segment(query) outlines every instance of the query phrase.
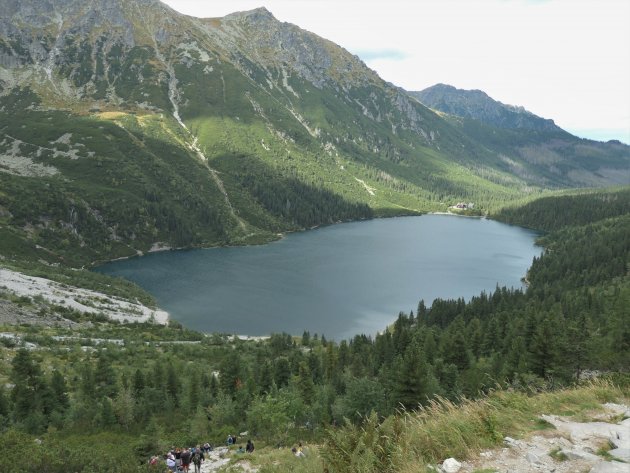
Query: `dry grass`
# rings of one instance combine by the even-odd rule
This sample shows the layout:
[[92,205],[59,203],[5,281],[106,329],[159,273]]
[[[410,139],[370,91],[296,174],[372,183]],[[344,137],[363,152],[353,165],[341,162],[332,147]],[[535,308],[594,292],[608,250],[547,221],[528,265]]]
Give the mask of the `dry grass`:
[[630,392],[605,381],[599,381],[577,388],[531,395],[512,391],[496,391],[479,400],[463,400],[457,403],[438,398],[422,409],[412,412],[403,412],[379,424],[375,416],[368,419],[361,428],[349,426],[331,433],[321,453],[332,472],[390,472],[423,471],[427,464],[435,464],[449,457],[465,460],[486,449],[501,445],[504,436],[519,437],[550,427],[540,422],[539,416],[544,413],[561,415],[578,416],[596,409],[602,410],[601,403],[628,399]]

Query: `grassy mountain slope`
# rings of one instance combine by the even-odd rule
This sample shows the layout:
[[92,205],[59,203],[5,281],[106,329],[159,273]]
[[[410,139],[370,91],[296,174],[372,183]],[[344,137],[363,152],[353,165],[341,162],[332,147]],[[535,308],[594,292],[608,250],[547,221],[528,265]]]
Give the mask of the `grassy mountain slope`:
[[627,185],[630,181],[630,147],[615,141],[604,143],[578,138],[561,129],[551,120],[539,117],[521,107],[506,105],[493,99],[480,90],[463,90],[444,84],[438,84],[421,91],[409,93],[427,106],[444,114],[445,118],[467,135],[496,153],[515,175],[543,186],[554,187],[599,187],[613,185]]

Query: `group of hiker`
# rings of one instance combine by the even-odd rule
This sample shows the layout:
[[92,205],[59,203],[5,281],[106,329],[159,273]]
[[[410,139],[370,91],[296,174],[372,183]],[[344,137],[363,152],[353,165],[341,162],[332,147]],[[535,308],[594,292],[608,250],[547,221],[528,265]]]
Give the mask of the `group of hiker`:
[[[194,473],[201,473],[201,465],[207,454],[214,448],[208,443],[206,443],[202,446],[198,445],[194,447],[186,448],[178,448],[172,447],[170,451],[163,457],[169,472],[175,473],[180,472],[190,472],[190,464],[194,465]],[[158,457],[152,457],[148,464],[158,466]]]
[[[236,451],[236,453],[252,453],[254,450],[254,445],[251,439],[249,439],[246,444],[245,449],[241,444],[239,447]],[[229,434],[226,442],[228,447],[233,446],[231,445],[236,445],[237,441],[238,438],[234,435]]]
[[[194,465],[194,473],[201,473],[201,465],[214,447],[206,442],[203,446],[198,445],[190,448],[177,448],[173,447],[163,458],[170,473],[186,473],[190,471],[190,464]],[[253,453],[255,448],[251,439],[248,439],[245,448],[241,444],[235,451],[235,453]],[[292,447],[291,452],[297,457],[306,457],[301,441],[297,447]],[[158,456],[152,456],[148,463],[151,467],[159,468],[160,460]],[[228,448],[236,445],[237,437],[232,435],[228,435],[227,444]]]
[[[198,445],[190,448],[178,448],[172,447],[170,451],[163,457],[169,472],[176,473],[185,473],[190,472],[191,463],[194,467],[194,473],[201,473],[201,465],[209,454],[209,452],[213,450],[213,446],[206,442],[203,446]],[[245,447],[241,446],[236,450],[236,453],[251,453],[255,450],[252,440],[248,440]],[[160,461],[158,456],[153,456],[149,461],[149,466],[159,467]],[[228,447],[236,444],[237,437],[229,434],[227,443]]]

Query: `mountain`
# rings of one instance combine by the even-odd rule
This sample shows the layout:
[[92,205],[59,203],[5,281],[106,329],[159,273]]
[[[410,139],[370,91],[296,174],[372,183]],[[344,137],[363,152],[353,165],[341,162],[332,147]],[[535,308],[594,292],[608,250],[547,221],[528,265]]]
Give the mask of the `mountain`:
[[541,118],[521,107],[504,104],[494,100],[481,90],[462,90],[446,84],[437,84],[426,89],[410,93],[428,107],[450,115],[476,120],[493,127],[507,129],[519,129],[548,132],[563,133],[562,129],[556,126],[553,120]]
[[156,0],[11,0],[0,3],[0,251],[5,257],[79,266],[95,261],[137,254],[159,248],[254,243],[276,238],[279,233],[333,222],[446,209],[449,204],[464,199],[486,208],[547,188],[616,183],[615,165],[629,163],[627,147],[619,145],[619,157],[611,158],[608,150],[592,155],[595,145],[585,144],[579,153],[557,164],[556,151],[546,143],[541,149],[538,136],[522,138],[524,149],[492,142],[485,127],[480,131],[433,112],[403,90],[382,80],[358,58],[331,42],[275,18],[265,8],[204,20],[180,14]]
[[630,181],[630,170],[629,164],[630,147],[617,141],[603,143],[576,137],[557,126],[553,120],[542,118],[519,106],[507,105],[493,99],[481,90],[462,90],[446,84],[438,84],[421,91],[409,92],[412,96],[428,107],[441,113],[464,133],[498,154],[511,168],[513,173],[525,179],[534,178],[544,185],[551,186],[594,187],[615,184],[627,185]]

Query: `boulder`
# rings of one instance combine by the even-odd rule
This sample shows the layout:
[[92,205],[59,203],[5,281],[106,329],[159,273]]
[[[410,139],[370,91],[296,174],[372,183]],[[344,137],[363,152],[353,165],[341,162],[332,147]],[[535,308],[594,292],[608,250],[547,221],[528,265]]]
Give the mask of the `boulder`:
[[[613,456],[617,458],[626,462],[630,463],[630,448],[615,448],[617,449],[610,450],[608,453]],[[630,467],[629,465],[629,469],[630,471]]]
[[528,452],[526,455],[526,460],[531,464],[538,464],[542,463],[539,457],[539,456],[532,452]]
[[462,464],[455,459],[453,458],[447,458],[443,463],[441,467],[442,471],[445,473],[456,473],[461,469],[462,465]]
[[601,460],[601,458],[594,454],[583,450],[577,449],[562,449],[561,452],[563,454],[567,457],[567,459],[572,461],[575,460],[587,460],[593,462],[597,462]]
[[614,461],[613,462],[601,461],[591,468],[590,473],[628,473],[628,464]]

